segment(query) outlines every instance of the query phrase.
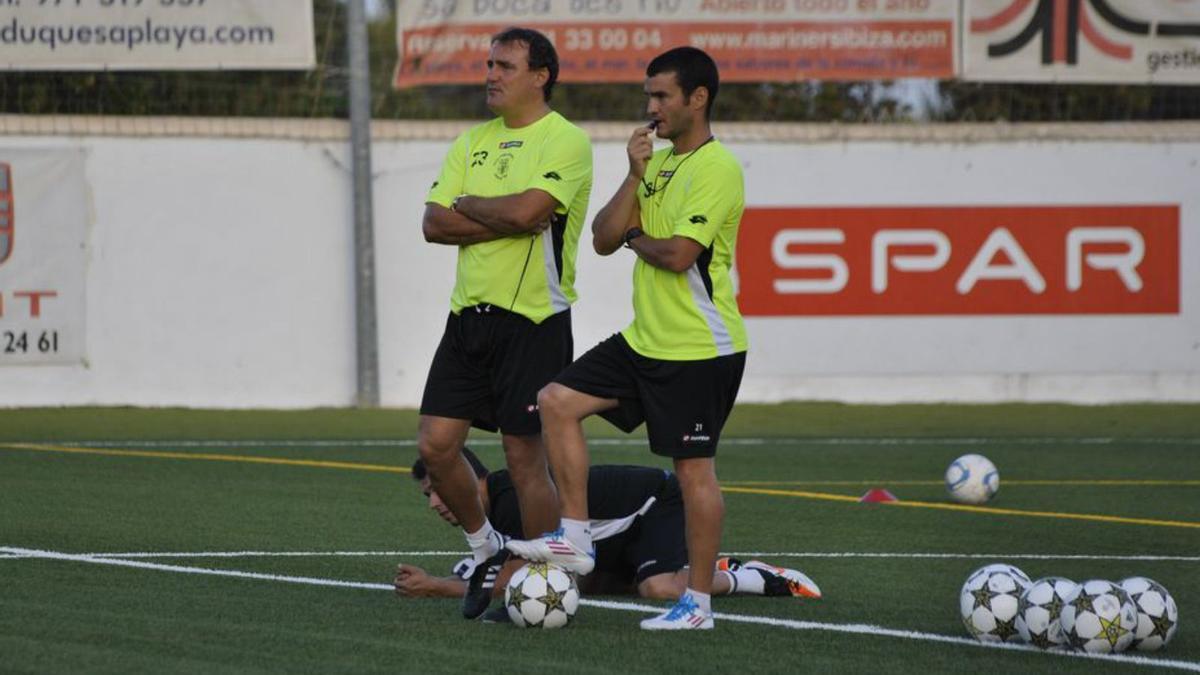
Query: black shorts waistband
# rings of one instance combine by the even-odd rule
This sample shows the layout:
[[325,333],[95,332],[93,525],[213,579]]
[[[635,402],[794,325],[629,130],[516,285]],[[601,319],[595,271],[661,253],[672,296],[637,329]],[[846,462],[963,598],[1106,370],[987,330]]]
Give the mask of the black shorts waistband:
[[469,306],[462,308],[461,313],[466,314],[468,313],[481,315],[510,316],[523,316],[516,313],[498,306],[487,303],[483,303],[475,305]]
[[[523,314],[509,310],[499,306],[487,303],[482,303],[463,307],[456,316],[463,317],[490,317],[519,319],[534,324],[533,320]],[[540,325],[560,317],[570,317],[570,308],[569,308],[548,316]]]

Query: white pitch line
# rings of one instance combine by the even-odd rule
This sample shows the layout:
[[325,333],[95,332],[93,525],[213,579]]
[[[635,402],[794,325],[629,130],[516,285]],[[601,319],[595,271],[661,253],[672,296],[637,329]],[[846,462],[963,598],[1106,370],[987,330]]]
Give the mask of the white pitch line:
[[[1167,668],[1200,673],[1200,663],[1179,660],[1157,659],[1128,654],[1117,655],[1076,652],[1049,652],[1022,645],[985,643],[953,636],[892,629],[865,624],[841,624],[791,620],[757,616],[721,613],[714,613],[715,618],[725,621],[781,627],[797,630],[815,630],[893,638],[1050,655],[1067,658],[1079,658],[1151,667]],[[36,558],[107,565],[168,572],[241,578],[330,587],[394,591],[393,585],[315,578],[265,574],[238,571],[168,565],[12,547],[0,547],[0,554],[9,554]],[[600,608],[647,613],[661,613],[662,608],[643,604],[582,599],[581,604]]]
[[[973,554],[959,553],[849,552],[733,551],[719,555],[742,558],[754,558],[913,559],[976,560],[974,559],[1069,560],[1143,562],[1200,562],[1200,556],[1138,555],[1115,555],[1006,553]],[[192,559],[215,558],[295,557],[384,557],[399,558],[422,557],[460,557],[468,555],[468,551],[429,550],[425,551],[209,551],[187,552],[95,552],[76,554],[87,558],[108,559],[112,558],[127,559],[185,558]],[[23,559],[37,556],[0,554],[0,559]]]
[[[943,438],[887,437],[729,437],[721,440],[721,445],[858,445],[881,446],[936,445],[1041,445],[1052,444],[1075,445],[1101,445],[1121,443],[1160,445],[1200,445],[1200,438],[1140,437],[1121,438],[1115,437],[977,437]],[[120,441],[104,440],[52,441],[56,445],[102,448],[125,448],[134,447],[157,448],[256,447],[415,447],[416,439],[283,440],[247,439],[243,440],[132,440]],[[646,438],[600,438],[587,441],[590,446],[647,446]],[[498,446],[502,442],[497,438],[468,439],[467,445],[486,446]],[[36,440],[15,442],[35,444],[49,442]]]
[[[714,612],[714,618],[737,623],[745,623],[790,628],[796,630],[815,630],[952,644],[962,646],[977,647],[1124,663],[1153,667],[1173,668],[1187,671],[1200,672],[1200,663],[1176,660],[1156,659],[1130,654],[1093,654],[1084,652],[1042,651],[1032,646],[1008,643],[986,643],[976,640],[954,636],[894,629],[866,624],[843,624],[793,620],[767,617]],[[662,612],[662,608],[635,603],[589,600],[580,600],[583,604],[610,609],[654,613]]]
[[876,552],[738,552],[720,553],[725,556],[745,558],[757,557],[812,558],[869,558],[892,559],[989,559],[1068,560],[1111,561],[1168,562],[1200,562],[1200,556],[1115,555],[1053,554],[968,554],[946,553],[898,553]]
[[312,551],[230,551],[228,552],[136,552],[114,553],[87,553],[82,555],[98,558],[236,558],[261,557],[415,557],[460,556],[469,555],[470,551],[328,551],[324,552]]
[[381,589],[394,590],[394,586],[387,584],[376,584],[307,577],[301,577],[195,567],[171,565],[110,558],[101,558],[87,555],[69,554],[59,552],[11,547],[0,547],[0,553],[7,553],[28,558],[58,560],[181,573],[242,578],[313,585],[377,590]]

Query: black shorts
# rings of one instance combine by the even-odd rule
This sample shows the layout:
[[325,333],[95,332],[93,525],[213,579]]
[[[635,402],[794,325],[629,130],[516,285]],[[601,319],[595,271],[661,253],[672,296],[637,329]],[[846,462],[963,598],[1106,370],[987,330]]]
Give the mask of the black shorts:
[[420,409],[422,415],[471,420],[476,428],[513,435],[533,435],[541,433],[541,424],[537,406],[537,393],[571,362],[573,351],[570,310],[555,314],[538,324],[521,315],[488,304],[463,309],[459,315],[451,313],[429,371]]
[[600,586],[592,591],[609,592],[622,592],[652,576],[665,573],[673,573],[688,566],[688,553],[686,545],[684,510],[682,496],[677,478],[672,474],[660,491],[653,506],[635,521],[630,529],[612,537],[596,542],[596,569],[583,580],[595,577]]
[[622,335],[618,333],[599,343],[557,376],[554,381],[569,388],[595,397],[619,400],[619,406],[600,415],[625,432],[630,432],[646,422],[651,450],[656,454],[674,458],[711,457],[715,455],[720,433],[736,399],[745,365],[745,352],[696,361],[667,361],[642,356],[633,350]]

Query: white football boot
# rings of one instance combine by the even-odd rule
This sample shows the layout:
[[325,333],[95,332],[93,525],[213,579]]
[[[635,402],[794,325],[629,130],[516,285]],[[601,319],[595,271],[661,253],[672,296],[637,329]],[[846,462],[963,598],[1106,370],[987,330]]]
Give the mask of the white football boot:
[[[808,576],[797,570],[775,566],[758,560],[751,560],[743,565],[744,568],[756,570],[763,574],[767,587],[766,595],[788,595],[813,599],[820,599],[822,595],[820,589]],[[771,577],[783,580],[782,584],[773,584]]]
[[664,613],[652,618],[641,621],[640,625],[643,630],[710,630],[714,628],[714,621],[712,613],[703,611],[696,603],[690,593],[685,593],[676,604]]
[[764,596],[787,596],[820,599],[822,594],[819,588],[811,578],[797,570],[775,566],[758,560],[752,560],[743,564],[738,558],[722,557],[717,560],[716,569],[724,571],[732,571],[740,569],[752,569],[762,576],[764,581]]
[[561,527],[536,539],[528,540],[508,540],[504,546],[513,554],[528,561],[551,563],[573,573],[585,575],[591,572],[595,565],[595,551],[584,551],[567,539]]

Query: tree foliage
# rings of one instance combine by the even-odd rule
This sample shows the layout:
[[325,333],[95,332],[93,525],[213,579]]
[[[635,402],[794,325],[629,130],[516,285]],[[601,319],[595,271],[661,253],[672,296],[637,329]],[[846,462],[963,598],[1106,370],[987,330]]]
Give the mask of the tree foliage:
[[[911,83],[798,81],[723,85],[717,103],[717,117],[729,120],[861,123],[923,121],[1064,121],[1200,119],[1200,87],[1133,85],[997,84],[953,81]],[[343,0],[314,0],[317,67],[310,71],[180,71],[10,72],[0,78],[0,112],[23,114],[168,115],[343,118],[347,117],[346,16]],[[388,119],[476,119],[487,115],[481,85],[431,86],[394,90],[391,85],[396,58],[394,10],[375,13],[369,26],[373,117]],[[642,117],[646,100],[638,84],[571,84],[555,89],[554,107],[576,120],[628,120]]]

